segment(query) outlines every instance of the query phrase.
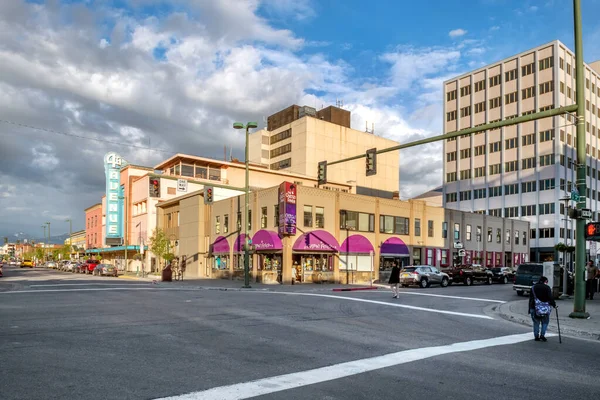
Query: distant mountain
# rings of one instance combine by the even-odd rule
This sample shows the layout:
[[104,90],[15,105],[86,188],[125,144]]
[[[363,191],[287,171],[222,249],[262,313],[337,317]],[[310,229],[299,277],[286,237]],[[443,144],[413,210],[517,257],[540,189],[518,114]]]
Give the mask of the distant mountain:
[[[42,239],[44,238],[34,238],[26,237],[22,236],[18,237],[8,235],[4,235],[9,238],[8,239],[10,243],[15,243],[18,239],[22,243],[31,243],[32,239],[36,243],[48,243],[48,238]],[[51,236],[49,243],[52,244],[64,244],[64,241],[69,237],[68,233],[59,235]],[[3,242],[3,237],[0,237],[0,246]]]

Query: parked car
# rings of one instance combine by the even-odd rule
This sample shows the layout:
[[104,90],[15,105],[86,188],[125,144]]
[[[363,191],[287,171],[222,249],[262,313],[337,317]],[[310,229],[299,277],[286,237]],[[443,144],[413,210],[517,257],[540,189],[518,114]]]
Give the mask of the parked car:
[[493,281],[499,283],[506,284],[514,281],[514,276],[515,276],[514,272],[511,268],[505,267],[495,267],[490,269],[493,275]]
[[51,269],[57,269],[57,267],[58,267],[56,262],[52,261],[46,263],[45,267]]
[[87,269],[87,264],[84,262],[80,263],[78,263],[74,269],[73,272],[78,273],[86,273]]
[[458,283],[462,283],[470,287],[475,282],[484,282],[490,285],[493,283],[493,273],[489,270],[479,266],[471,266],[461,265],[459,266],[454,266],[443,270],[443,272],[447,273],[450,280],[449,284]]
[[65,268],[65,272],[74,272],[74,269],[77,267],[79,263],[72,261],[73,262],[68,263]]
[[450,279],[447,273],[442,272],[435,267],[427,265],[418,265],[414,266],[404,267],[400,273],[400,283],[403,287],[407,287],[411,285],[417,285],[422,288],[426,288],[433,284],[438,284],[442,287],[448,286]]
[[92,275],[105,276],[113,276],[117,277],[118,275],[118,269],[117,267],[110,264],[98,264],[95,268],[92,273]]
[[537,282],[541,276],[546,276],[549,280],[548,285],[553,289],[553,296],[558,297],[558,289],[562,282],[561,271],[561,266],[557,263],[553,261],[540,262],[542,263],[530,262],[519,265],[516,272],[513,288],[519,296],[527,294],[531,291],[531,287]]
[[34,266],[33,260],[25,259],[21,265],[21,268],[26,267],[33,268]]
[[101,263],[100,262],[99,260],[88,260],[84,263],[85,269],[81,272],[88,274],[92,274],[97,265]]

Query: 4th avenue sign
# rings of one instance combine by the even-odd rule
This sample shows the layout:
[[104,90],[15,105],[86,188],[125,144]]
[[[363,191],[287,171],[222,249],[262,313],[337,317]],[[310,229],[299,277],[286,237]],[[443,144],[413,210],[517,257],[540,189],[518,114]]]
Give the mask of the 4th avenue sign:
[[106,245],[121,245],[123,238],[123,214],[124,210],[123,205],[123,188],[120,183],[120,169],[128,163],[120,156],[114,152],[110,152],[105,155],[104,159],[106,179],[106,224],[105,239]]

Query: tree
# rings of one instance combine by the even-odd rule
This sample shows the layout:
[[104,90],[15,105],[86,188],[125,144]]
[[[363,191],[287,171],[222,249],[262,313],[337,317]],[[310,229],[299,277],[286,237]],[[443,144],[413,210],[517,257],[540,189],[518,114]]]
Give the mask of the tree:
[[160,260],[168,260],[171,248],[170,241],[165,232],[161,228],[156,228],[149,240],[149,247],[150,251],[156,255]]
[[8,244],[8,237],[4,237],[3,240],[4,238],[4,243],[5,245]]

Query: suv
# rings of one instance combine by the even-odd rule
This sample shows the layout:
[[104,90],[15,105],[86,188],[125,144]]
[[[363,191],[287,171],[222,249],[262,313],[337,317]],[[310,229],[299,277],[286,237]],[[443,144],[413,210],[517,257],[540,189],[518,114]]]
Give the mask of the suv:
[[99,260],[87,260],[82,267],[82,272],[88,274],[92,274],[97,265],[101,263],[100,262]]
[[443,270],[449,275],[450,283],[462,283],[467,286],[471,286],[475,282],[479,281],[488,284],[492,284],[493,280],[493,273],[490,271],[478,265],[467,266],[465,265],[451,267]]
[[419,265],[415,266],[409,266],[402,269],[400,273],[400,283],[403,287],[407,287],[410,285],[417,285],[423,288],[429,287],[432,284],[438,284],[442,287],[448,286],[450,280],[448,274],[445,273],[432,266],[424,265]]

